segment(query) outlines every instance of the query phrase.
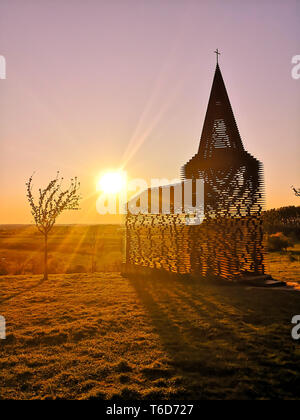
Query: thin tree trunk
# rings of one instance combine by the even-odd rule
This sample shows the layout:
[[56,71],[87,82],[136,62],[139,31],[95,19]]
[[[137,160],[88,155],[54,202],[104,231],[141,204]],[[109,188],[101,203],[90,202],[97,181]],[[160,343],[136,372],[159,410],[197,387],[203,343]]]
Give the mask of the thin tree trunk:
[[44,256],[44,280],[48,280],[48,234],[45,234],[44,240],[45,239]]

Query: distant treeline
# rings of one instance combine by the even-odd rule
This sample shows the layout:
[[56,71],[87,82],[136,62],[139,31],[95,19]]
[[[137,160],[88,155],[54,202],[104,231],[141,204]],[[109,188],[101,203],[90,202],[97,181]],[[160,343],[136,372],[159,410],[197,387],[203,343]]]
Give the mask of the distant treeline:
[[295,236],[300,240],[300,206],[290,206],[277,209],[272,209],[264,212],[263,217],[264,231],[269,234],[274,234],[278,232],[282,232],[286,235],[290,235]]

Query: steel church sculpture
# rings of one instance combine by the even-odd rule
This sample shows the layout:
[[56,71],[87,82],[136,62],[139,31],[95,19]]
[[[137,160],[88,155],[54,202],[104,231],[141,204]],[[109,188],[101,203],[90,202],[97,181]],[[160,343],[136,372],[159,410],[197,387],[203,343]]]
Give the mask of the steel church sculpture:
[[[162,211],[160,188],[155,190],[159,198],[159,204],[154,213],[151,208],[151,196],[156,193],[150,189],[144,193],[148,198],[148,211],[130,212],[130,201],[127,205],[126,224],[126,244],[124,274],[138,273],[153,274],[153,271],[181,275],[187,275],[203,279],[219,278],[230,281],[246,281],[250,279],[268,279],[265,275],[262,222],[261,217],[264,201],[263,167],[261,163],[244,149],[220,69],[217,50],[217,63],[207,110],[205,118],[198,153],[181,168],[182,188],[189,180],[193,183],[202,178],[204,184],[204,196],[203,219],[201,223],[189,224],[184,210],[178,213],[174,211],[174,186],[169,187],[170,201],[170,213],[165,215]],[[134,197],[135,206],[138,200]]]

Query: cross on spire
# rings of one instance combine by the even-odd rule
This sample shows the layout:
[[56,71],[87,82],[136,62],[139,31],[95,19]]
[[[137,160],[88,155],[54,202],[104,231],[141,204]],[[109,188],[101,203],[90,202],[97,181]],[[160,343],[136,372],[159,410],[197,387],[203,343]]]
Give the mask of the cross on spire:
[[216,54],[217,62],[218,65],[218,58],[220,57],[217,57],[221,54],[217,48],[216,51],[213,52]]

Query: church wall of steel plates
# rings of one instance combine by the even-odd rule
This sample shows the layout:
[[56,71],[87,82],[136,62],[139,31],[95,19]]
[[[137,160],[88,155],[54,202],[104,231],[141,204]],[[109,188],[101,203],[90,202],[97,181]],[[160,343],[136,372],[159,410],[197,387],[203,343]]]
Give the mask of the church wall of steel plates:
[[[202,179],[204,183],[204,220],[199,224],[187,224],[185,212],[175,213],[172,204],[170,214],[153,214],[150,207],[147,213],[132,214],[129,209],[126,215],[126,234],[125,273],[152,272],[148,269],[158,269],[166,273],[187,274],[201,278],[217,277],[231,281],[264,274],[264,256],[261,214],[264,202],[263,173],[262,164],[244,149],[219,66],[217,64],[198,151],[196,155],[182,167],[181,177],[183,181]],[[170,189],[170,200],[172,200],[172,189]]]

